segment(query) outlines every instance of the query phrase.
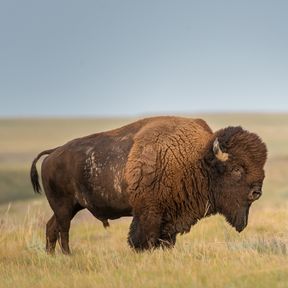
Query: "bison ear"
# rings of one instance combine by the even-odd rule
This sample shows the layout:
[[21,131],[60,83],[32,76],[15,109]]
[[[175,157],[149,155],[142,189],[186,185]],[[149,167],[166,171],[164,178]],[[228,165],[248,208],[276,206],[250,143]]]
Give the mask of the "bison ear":
[[213,144],[213,150],[215,157],[219,160],[223,162],[227,161],[229,157],[229,154],[224,152],[223,153],[220,147],[218,138],[216,138]]

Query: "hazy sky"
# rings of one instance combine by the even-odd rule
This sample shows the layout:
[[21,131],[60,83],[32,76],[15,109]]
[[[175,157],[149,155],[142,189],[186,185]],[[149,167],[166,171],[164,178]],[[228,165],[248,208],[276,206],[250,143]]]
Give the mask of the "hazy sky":
[[155,0],[93,0],[89,1],[53,0],[46,1],[42,0],[0,1],[0,116],[34,116],[73,115],[86,116],[155,114],[215,111],[288,111],[288,1],[242,0],[211,1]]

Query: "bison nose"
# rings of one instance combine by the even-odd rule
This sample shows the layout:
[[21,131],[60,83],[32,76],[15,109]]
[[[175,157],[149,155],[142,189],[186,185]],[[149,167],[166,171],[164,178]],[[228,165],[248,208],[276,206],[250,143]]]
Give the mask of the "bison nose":
[[260,188],[255,188],[257,189],[252,189],[249,194],[248,197],[250,201],[254,201],[260,198],[262,194],[262,192]]

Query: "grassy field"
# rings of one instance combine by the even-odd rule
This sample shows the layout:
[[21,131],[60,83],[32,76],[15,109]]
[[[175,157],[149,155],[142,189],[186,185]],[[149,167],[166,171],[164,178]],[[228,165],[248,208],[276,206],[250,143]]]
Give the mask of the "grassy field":
[[240,125],[249,130],[257,132],[267,144],[269,152],[263,197],[252,206],[248,227],[240,234],[234,231],[221,216],[214,216],[203,220],[193,227],[190,233],[179,237],[175,249],[167,251],[161,250],[136,254],[128,246],[126,240],[128,228],[131,219],[127,218],[111,221],[111,227],[107,230],[103,229],[102,224],[85,211],[80,212],[73,221],[70,234],[72,257],[63,257],[58,249],[55,257],[47,256],[44,251],[45,233],[45,224],[52,213],[45,198],[33,194],[28,175],[31,161],[42,150],[58,146],[75,137],[120,126],[135,119],[4,119],[0,120],[0,287],[230,287],[288,287],[288,115],[230,115],[200,115],[215,129],[230,125]]

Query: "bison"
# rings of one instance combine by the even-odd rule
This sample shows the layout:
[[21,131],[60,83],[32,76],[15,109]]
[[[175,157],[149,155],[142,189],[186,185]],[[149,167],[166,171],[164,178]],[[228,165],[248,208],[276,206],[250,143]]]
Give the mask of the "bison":
[[57,148],[41,152],[33,161],[30,174],[34,191],[40,193],[41,189],[35,164],[41,156],[48,154],[42,164],[42,183],[46,196],[54,214],[46,225],[46,251],[54,254],[57,238],[64,254],[69,254],[69,230],[71,220],[79,210],[87,208],[105,227],[109,225],[108,219],[115,219],[124,216],[133,216],[128,236],[128,244],[137,251],[159,247],[174,247],[177,234],[189,232],[192,225],[202,218],[220,212],[239,233],[247,226],[250,205],[261,196],[264,177],[264,166],[267,156],[266,146],[258,136],[239,127],[229,127],[213,132],[204,120],[169,116],[162,116],[143,119],[120,128],[75,139]]

